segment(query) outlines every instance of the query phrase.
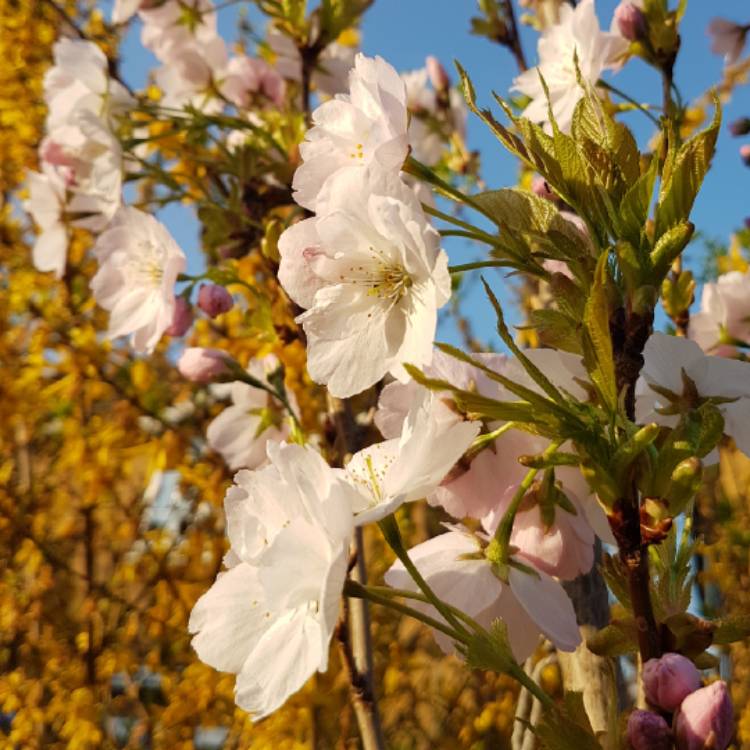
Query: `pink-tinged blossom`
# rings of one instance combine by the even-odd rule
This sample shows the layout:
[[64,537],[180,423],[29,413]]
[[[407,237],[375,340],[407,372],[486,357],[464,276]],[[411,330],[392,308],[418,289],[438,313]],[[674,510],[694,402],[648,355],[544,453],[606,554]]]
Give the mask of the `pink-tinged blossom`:
[[404,503],[423,498],[431,494],[469,447],[479,432],[479,423],[456,421],[447,422],[432,408],[433,394],[423,389],[411,405],[400,436],[371,446],[355,454],[346,467],[347,476],[360,491],[361,501],[354,509],[356,526],[376,521],[393,512]]
[[220,574],[210,590],[199,599],[190,616],[189,629],[194,635],[192,643],[201,660],[219,670],[236,674],[235,702],[257,720],[274,712],[317,671],[326,671],[330,644],[339,616],[339,604],[346,576],[352,530],[351,495],[357,492],[309,446],[268,444],[269,465],[257,471],[239,471],[225,499],[230,550],[225,559],[228,570]]
[[183,296],[178,296],[175,300],[175,306],[172,321],[168,328],[164,331],[167,335],[175,337],[180,337],[184,335],[191,326],[194,318],[193,309],[189,301]]
[[344,171],[328,185],[325,215],[307,219],[288,228],[278,241],[281,258],[279,278],[288,295],[306,311],[296,319],[303,325],[308,340],[308,370],[314,381],[327,385],[333,395],[343,397],[354,395],[376,383],[388,372],[403,380],[408,379],[402,365],[406,361],[419,367],[430,362],[437,321],[437,311],[448,299],[451,292],[446,253],[440,248],[440,236],[428,223],[414,193],[395,174],[373,169],[353,169]]
[[669,404],[669,399],[648,387],[652,384],[672,392],[677,398],[684,392],[683,373],[693,382],[699,399],[715,398],[723,400],[716,404],[724,419],[724,432],[733,438],[739,449],[750,456],[750,363],[705,354],[695,342],[681,338],[654,332],[647,342],[644,349],[645,363],[641,373],[641,378],[636,385],[636,416],[640,423],[653,421],[668,426],[674,426],[679,418],[675,415],[663,415],[659,410]]
[[716,282],[704,284],[700,311],[690,316],[689,335],[705,352],[722,356],[733,356],[737,350],[731,339],[750,343],[750,273],[735,271],[719,276]]
[[632,750],[671,750],[673,746],[672,741],[672,733],[669,726],[663,717],[653,712],[636,709],[629,716],[627,725],[626,736]]
[[[243,382],[238,381],[231,384],[230,393],[232,404],[223,410],[209,425],[207,431],[207,441],[210,447],[221,455],[231,470],[243,468],[254,469],[266,462],[266,444],[270,441],[279,443],[288,438],[291,432],[289,418],[284,406],[267,392]],[[267,383],[268,376],[279,368],[279,361],[273,354],[259,360],[251,360],[247,372],[256,379]],[[296,412],[296,401],[292,393],[288,393],[289,402]]]
[[707,31],[711,39],[711,50],[715,54],[723,56],[725,65],[732,65],[738,61],[742,53],[750,27],[746,25],[741,25],[723,18],[715,18],[710,21]]
[[66,212],[79,226],[95,231],[101,231],[111,219],[121,204],[122,180],[122,153],[120,145],[105,123],[90,111],[84,109],[74,114],[67,122],[50,130],[40,145],[40,160],[44,171],[50,173],[54,172],[67,189]]
[[602,31],[595,13],[594,0],[583,0],[574,8],[564,3],[560,8],[560,21],[543,32],[538,44],[539,65],[523,73],[514,80],[513,90],[529,96],[532,100],[522,114],[533,122],[548,123],[549,119],[547,98],[540,78],[540,72],[549,89],[549,100],[555,120],[562,131],[569,131],[576,105],[583,95],[583,90],[578,82],[575,57],[583,80],[595,86],[605,69],[615,67],[628,49],[628,42],[621,35]]
[[228,362],[228,356],[224,350],[198,347],[189,347],[184,350],[177,362],[177,368],[181,375],[192,382],[203,383],[210,383],[218,378],[222,378],[229,374],[230,370]]
[[184,254],[164,226],[154,218],[134,208],[126,207],[118,211],[108,229],[98,237],[94,250],[100,268],[90,283],[97,303],[110,312],[108,336],[113,338],[130,334],[133,349],[140,352],[151,352],[173,320],[175,307],[174,287],[179,274],[185,270],[186,261]]
[[623,37],[629,41],[636,41],[645,37],[647,30],[647,23],[646,18],[643,12],[642,0],[635,2],[632,0],[622,0],[615,9],[614,14],[613,26]]
[[25,208],[31,215],[39,230],[32,251],[32,261],[36,269],[43,272],[53,272],[57,278],[61,278],[65,271],[68,241],[68,234],[63,218],[65,195],[65,186],[57,175],[48,171],[42,173],[28,172],[29,197],[25,204]]
[[726,750],[730,743],[734,732],[733,707],[726,683],[717,681],[688,695],[682,703],[675,720],[676,745],[678,750]]
[[397,175],[408,153],[406,94],[404,84],[396,71],[380,57],[368,58],[361,54],[356,55],[355,66],[349,76],[350,93],[325,102],[312,113],[313,125],[299,149],[303,162],[295,172],[293,183],[297,203],[313,211],[319,211],[319,198],[326,182],[332,175],[354,168],[358,170],[372,164],[390,174]]
[[701,687],[701,677],[699,672],[692,661],[686,657],[676,653],[667,653],[657,659],[649,659],[643,666],[643,685],[646,696],[650,704],[671,713],[675,711],[689,694]]
[[740,147],[739,152],[741,159],[746,166],[750,166],[750,144],[744,144]]
[[[480,541],[464,530],[452,530],[408,550],[410,557],[435,594],[447,603],[461,610],[487,628],[498,617],[505,622],[513,655],[520,663],[534,651],[542,632],[561,651],[574,651],[581,641],[572,603],[559,583],[542,571],[525,572],[512,565],[508,569],[508,579],[505,583],[496,575],[491,562],[480,554],[482,549]],[[398,560],[385,575],[386,582],[395,588],[416,590],[416,585]],[[445,652],[451,652],[454,646],[446,635],[435,631],[436,641]],[[430,605],[412,601],[412,605],[438,619],[443,619]]]
[[198,295],[198,307],[212,319],[232,309],[234,302],[232,297],[225,287],[215,284],[201,284]]
[[431,55],[426,58],[425,65],[429,78],[431,84],[436,91],[442,91],[447,89],[450,85],[450,79],[445,69],[440,60]]
[[[593,559],[594,532],[607,543],[614,541],[605,515],[579,471],[572,467],[557,467],[555,476],[576,511],[575,515],[558,507],[554,525],[545,533],[537,506],[531,504],[519,513],[512,542],[528,552],[529,559],[549,573],[566,578],[571,578],[590,569]],[[542,453],[549,444],[547,440],[515,429],[504,433],[474,457],[468,467],[452,472],[427,499],[433,505],[439,505],[456,518],[470,517],[483,520],[487,528],[494,529],[528,470],[517,461],[521,455]],[[430,377],[448,382],[461,389],[475,391],[484,396],[500,400],[516,400],[515,396],[479,369],[436,351],[431,364],[425,370]],[[555,350],[535,350],[526,353],[542,371],[548,373],[556,385],[585,400],[586,394],[579,382],[587,378],[580,357]],[[411,381],[405,384],[394,382],[383,388],[374,422],[386,437],[398,436],[408,407],[421,388]],[[493,370],[534,390],[539,389],[517,362],[499,354],[479,354],[474,357]],[[447,392],[433,398],[433,409],[439,410],[436,416],[448,423],[459,421],[459,416],[451,406],[451,394]],[[488,425],[492,430],[501,426],[499,422]]]
[[219,89],[225,97],[238,107],[245,108],[249,107],[257,96],[262,96],[277,108],[283,105],[286,86],[284,80],[279,73],[264,60],[260,58],[252,58],[244,54],[232,57],[225,68],[219,75]]
[[48,108],[47,127],[51,129],[66,123],[74,114],[87,111],[106,122],[113,116],[125,112],[133,106],[134,100],[123,85],[109,77],[107,58],[98,46],[91,41],[62,38],[55,43],[53,50],[54,64],[46,73],[44,79],[44,97]]

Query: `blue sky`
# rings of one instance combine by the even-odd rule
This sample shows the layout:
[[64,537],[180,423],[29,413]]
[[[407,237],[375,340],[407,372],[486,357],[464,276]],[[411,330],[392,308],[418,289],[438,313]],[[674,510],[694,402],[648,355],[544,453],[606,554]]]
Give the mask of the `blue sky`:
[[[426,54],[436,55],[451,70],[451,60],[458,59],[471,75],[480,100],[489,104],[493,90],[505,96],[517,71],[513,59],[505,49],[469,34],[469,18],[475,14],[476,3],[471,0],[376,0],[363,23],[362,49],[366,54],[383,56],[400,71],[422,67]],[[728,134],[726,124],[741,116],[750,114],[750,89],[746,86],[737,89],[731,102],[726,106],[718,153],[693,212],[693,221],[706,237],[725,239],[750,215],[750,170],[739,160],[738,149],[743,141]],[[695,98],[721,78],[722,60],[711,53],[705,29],[711,18],[717,15],[743,22],[750,22],[750,7],[745,0],[690,0],[682,28],[683,45],[674,77],[686,101]],[[471,117],[468,128],[469,146],[481,152],[483,179],[491,189],[515,184],[518,167],[478,119]],[[660,103],[659,75],[640,61],[630,61],[622,72],[608,76],[612,83],[642,101]],[[191,258],[192,271],[198,267],[197,224],[182,207],[173,207],[161,216]],[[138,30],[134,28],[124,45],[122,72],[136,86],[141,86],[154,60],[138,42]],[[470,299],[467,309],[481,339],[498,343],[491,335],[495,323],[486,303],[478,294]],[[641,144],[645,144],[653,130],[645,115],[636,112],[629,115],[627,121],[634,130]],[[220,12],[220,28],[227,39],[235,37],[237,5]],[[608,28],[617,0],[597,0],[596,5],[601,25]],[[521,35],[529,64],[536,62],[536,33],[525,27]],[[453,262],[462,262],[473,250],[458,242],[445,245]],[[691,244],[689,261],[699,268],[703,249],[700,240]],[[446,326],[440,336],[455,341],[453,329]],[[498,275],[494,285],[503,283]]]

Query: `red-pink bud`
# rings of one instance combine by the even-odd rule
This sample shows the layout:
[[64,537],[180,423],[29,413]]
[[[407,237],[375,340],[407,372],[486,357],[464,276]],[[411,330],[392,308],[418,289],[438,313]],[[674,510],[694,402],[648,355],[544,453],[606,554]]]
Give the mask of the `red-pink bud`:
[[175,307],[171,324],[165,331],[167,335],[175,337],[183,336],[191,326],[193,321],[193,310],[188,300],[182,296],[178,296],[175,301]]
[[691,660],[677,653],[668,653],[657,659],[650,659],[643,665],[643,682],[645,694],[650,704],[669,712],[674,712],[680,705],[686,696],[701,687],[701,675]]
[[640,710],[634,710],[628,719],[626,735],[632,750],[672,750],[672,734],[668,724],[662,716],[648,711]]
[[186,348],[177,363],[178,370],[183,377],[194,382],[205,383],[213,381],[220,377],[229,373],[229,357],[224,351],[216,349],[196,347]]
[[641,9],[632,2],[626,0],[622,0],[615,10],[614,15],[620,32],[623,37],[630,41],[636,41],[645,37],[647,29],[646,19]]
[[445,69],[439,60],[433,56],[426,57],[426,68],[431,84],[436,91],[442,91],[450,87],[450,79]]
[[682,703],[676,717],[675,726],[676,742],[678,750],[726,750],[731,741],[734,731],[733,708],[726,684],[722,681],[717,681],[688,695]]
[[750,144],[745,144],[740,147],[740,155],[742,160],[746,166],[750,166]]
[[233,301],[232,297],[224,287],[213,284],[205,284],[200,286],[198,297],[198,306],[208,315],[213,318],[230,310],[233,306]]

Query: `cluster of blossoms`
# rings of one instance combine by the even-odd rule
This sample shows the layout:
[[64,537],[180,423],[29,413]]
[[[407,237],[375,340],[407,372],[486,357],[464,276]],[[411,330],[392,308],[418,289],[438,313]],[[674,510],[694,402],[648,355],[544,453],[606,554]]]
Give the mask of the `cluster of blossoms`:
[[[295,320],[305,333],[308,375],[336,398],[350,398],[384,382],[374,420],[384,440],[354,452],[343,467],[332,468],[311,440],[301,445],[298,403],[277,384],[280,362],[272,355],[241,366],[219,349],[188,348],[177,363],[183,376],[213,386],[215,396],[232,400],[207,429],[207,442],[237,474],[225,500],[229,545],[225,570],[194,608],[190,622],[195,649],[204,662],[236,675],[236,703],[259,719],[274,711],[316,671],[325,670],[345,588],[356,527],[383,521],[405,503],[424,499],[453,517],[443,533],[413,548],[386,572],[385,582],[402,594],[417,593],[413,611],[424,615],[446,653],[455,649],[450,612],[457,610],[486,630],[502,619],[515,661],[530,657],[542,634],[560,650],[572,652],[582,643],[576,613],[562,583],[592,571],[596,541],[616,544],[604,508],[570,456],[577,446],[551,440],[522,421],[482,419],[461,407],[456,390],[493,404],[518,402],[518,392],[545,397],[537,371],[552,390],[581,405],[591,406],[599,385],[579,355],[548,348],[513,357],[485,352],[461,359],[434,348],[439,311],[451,298],[451,275],[439,232],[428,221],[430,197],[404,173],[412,154],[429,166],[439,162],[447,132],[462,134],[466,110],[439,63],[429,57],[425,68],[402,76],[385,61],[332,43],[322,55],[315,85],[323,100],[299,149],[301,162],[291,182],[295,202],[309,213],[280,235],[278,279],[289,299],[302,310]],[[109,76],[105,55],[92,43],[61,40],[44,87],[49,108],[48,132],[40,150],[41,172],[32,174],[29,207],[41,231],[34,253],[36,267],[64,274],[68,229],[83,227],[99,234],[93,252],[100,266],[90,285],[97,302],[110,313],[109,336],[130,336],[135,351],[152,352],[163,335],[183,336],[193,323],[192,285],[176,294],[187,258],[157,219],[122,202],[122,182],[129,166],[116,137],[117,117],[136,105],[128,91]],[[702,311],[690,323],[690,341],[654,333],[645,343],[633,421],[670,430],[704,404],[720,413],[723,432],[750,456],[750,366],[728,358],[748,341],[747,279],[735,272],[704,288]],[[284,103],[287,81],[302,80],[301,52],[282,33],[270,39],[277,66],[242,54],[229,55],[209,0],[153,2],[117,2],[114,19],[122,24],[137,12],[143,24],[142,40],[162,64],[155,74],[165,107],[214,113],[232,105],[252,122],[253,111]],[[564,6],[539,40],[539,66],[517,77],[514,89],[530,97],[524,116],[568,132],[586,84],[596,87],[604,70],[618,68],[643,30],[643,2],[621,3],[609,32],[601,31],[592,0]],[[646,668],[646,691],[653,706],[676,715],[674,732],[679,748],[728,745],[725,687],[701,687],[697,672],[685,679],[689,690],[665,689],[663,672],[683,657],[669,656]],[[660,731],[670,747],[672,731],[662,717],[650,712],[630,716],[632,747],[655,747]],[[235,301],[222,285],[204,284],[197,291],[197,307],[211,319],[230,311]],[[594,242],[582,217],[560,211],[581,246],[593,255]],[[526,460],[568,450],[568,460],[529,472]],[[574,280],[567,262],[546,258],[540,267]],[[417,367],[434,385],[430,390],[411,378]],[[536,193],[552,198],[545,183]]]
[[[667,653],[660,658],[647,661],[643,668],[643,681],[646,699],[654,711],[636,710],[631,713],[627,727],[627,736],[633,750],[670,750],[673,740],[679,750],[702,750],[706,748],[724,749],[730,744],[733,733],[733,709],[726,683],[717,681],[703,687],[701,677],[693,662],[678,653]],[[664,716],[673,716],[673,724],[671,728]]]

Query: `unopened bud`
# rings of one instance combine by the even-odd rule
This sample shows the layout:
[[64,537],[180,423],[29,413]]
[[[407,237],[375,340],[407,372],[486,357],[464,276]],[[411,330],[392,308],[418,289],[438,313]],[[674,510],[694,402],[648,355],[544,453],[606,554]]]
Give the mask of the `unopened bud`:
[[232,297],[224,287],[214,284],[209,284],[200,286],[198,297],[198,306],[208,315],[213,318],[231,309],[234,303]]
[[731,122],[728,127],[731,134],[736,137],[747,135],[750,131],[750,118],[744,117]]
[[634,710],[630,715],[627,725],[627,738],[633,750],[670,750],[672,746],[672,736],[668,724],[662,716],[648,711],[640,710]]
[[196,347],[186,348],[177,363],[178,370],[183,377],[194,382],[207,383],[216,380],[230,373],[231,360],[224,351],[216,349]]
[[750,166],[750,144],[744,144],[740,149],[740,156],[742,160],[746,166]]
[[550,189],[548,184],[544,178],[540,175],[535,175],[532,181],[531,188],[533,193],[539,197],[554,201],[555,196]]
[[669,712],[674,712],[688,695],[701,687],[701,675],[691,660],[677,653],[666,653],[661,658],[648,660],[643,667],[643,683],[645,694],[650,704]]
[[614,15],[620,32],[623,37],[630,41],[636,41],[645,38],[647,29],[647,22],[642,10],[633,3],[627,0],[622,0],[615,10]]
[[675,723],[676,745],[679,750],[726,750],[732,738],[734,730],[733,708],[726,684],[722,681],[717,681],[688,695],[681,704]]
[[426,68],[430,82],[436,91],[443,91],[449,88],[450,84],[450,79],[442,63],[435,56],[428,56],[426,59]]
[[701,460],[695,456],[684,460],[676,466],[671,476],[666,498],[665,499],[669,507],[670,512],[674,515],[681,513],[699,489],[702,482],[703,468]]
[[175,307],[172,321],[169,327],[165,331],[167,335],[177,337],[183,336],[191,326],[193,321],[193,310],[188,300],[182,296],[178,296],[175,301]]

